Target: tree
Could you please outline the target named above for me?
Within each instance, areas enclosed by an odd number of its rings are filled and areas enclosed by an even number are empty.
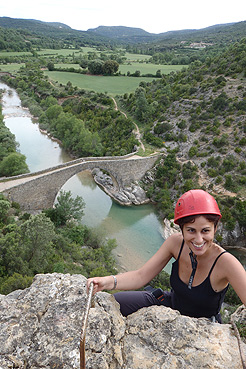
[[[88,65],[88,60],[84,58],[82,59],[81,60],[79,64],[81,68],[86,69]]]
[[[96,75],[103,74],[103,67],[104,63],[103,61],[99,59],[97,59],[90,61],[88,64],[88,68],[90,73]]]
[[[11,205],[10,206],[10,202],[6,200],[5,199],[0,197],[0,222],[4,221],[6,218]]]
[[[61,191],[57,198],[57,202],[54,208],[50,209],[44,210],[44,213],[53,221],[56,226],[66,225],[68,221],[77,220],[77,221],[81,220],[82,216],[83,216],[84,212],[85,203],[82,197],[78,196],[75,198],[72,197],[71,191]]]
[[[0,293],[3,294],[8,294],[14,290],[20,289],[24,289],[30,286],[33,280],[33,277],[31,276],[24,276],[18,273],[15,273],[6,279],[4,279],[4,282],[0,284]]]
[[[145,95],[145,89],[141,87],[138,87],[135,93],[136,99],[136,108],[135,112],[136,116],[139,121],[145,121],[145,120],[148,116],[149,111],[150,111],[149,107],[148,102]]]
[[[0,274],[6,276],[10,276],[17,272],[24,275],[32,276],[37,273],[44,273],[48,271],[48,265],[52,262],[52,258],[54,253],[53,243],[52,242],[56,237],[54,225],[48,217],[41,213],[30,218],[19,226],[17,225],[8,231],[5,235],[0,238]]]
[[[55,70],[55,66],[53,62],[51,62],[51,61],[47,63],[47,67],[49,71],[54,71]]]
[[[21,235],[21,241],[22,247],[24,251],[24,255],[23,259],[28,263],[28,267],[31,272],[30,274],[42,273],[46,271],[45,269],[49,263],[54,250],[53,251],[52,242],[55,237],[55,229],[54,225],[48,217],[41,213],[32,217],[21,225],[20,229]]]
[[[11,154],[5,157],[0,164],[0,175],[3,176],[13,176],[18,175],[24,173],[28,173],[29,171],[28,167],[26,163],[26,159],[25,155],[18,153],[11,153]]]
[[[103,74],[106,75],[112,75],[118,71],[119,65],[115,60],[107,60],[103,65],[102,70],[103,68]]]

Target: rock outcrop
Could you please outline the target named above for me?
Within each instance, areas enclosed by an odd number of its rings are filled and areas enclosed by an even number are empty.
[[[132,183],[126,187],[120,188],[114,183],[112,177],[105,173],[103,173],[100,169],[96,168],[92,170],[92,174],[95,181],[104,191],[107,194],[112,198],[118,203],[125,206],[136,205],[140,205],[148,203],[149,201],[144,190],[136,183]]]
[[[176,311],[160,306],[142,309],[126,318],[120,314],[118,305],[110,294],[103,292],[95,295],[95,307],[90,308],[86,337],[85,353],[87,369],[149,369],[201,368],[212,369],[242,369],[237,340],[230,326],[212,323],[206,319],[195,319],[182,316]],[[54,274],[36,275],[31,287],[24,290],[17,290],[6,296],[0,295],[0,368],[36,369],[41,368],[68,369],[80,367],[79,346],[83,315],[86,304],[86,291],[85,287],[86,279],[82,275]]]

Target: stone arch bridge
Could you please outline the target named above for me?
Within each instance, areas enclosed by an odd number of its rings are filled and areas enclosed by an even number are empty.
[[[40,210],[52,207],[59,191],[66,182],[73,176],[85,170],[92,170],[98,168],[107,172],[113,179],[114,184],[120,189],[136,181],[139,181],[145,174],[149,170],[153,167],[159,155],[156,155],[142,158],[132,154],[120,157],[96,157],[82,158],[38,172],[20,175],[20,176],[4,178],[0,178],[0,192],[4,194],[10,201],[14,201],[19,203],[22,210]]]

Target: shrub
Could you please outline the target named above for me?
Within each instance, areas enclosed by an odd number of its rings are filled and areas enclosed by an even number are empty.
[[[188,154],[190,158],[194,157],[194,155],[195,157],[198,151],[197,147],[192,146],[189,150]]]
[[[207,172],[210,178],[211,177],[216,177],[217,175],[218,174],[216,169],[210,168],[207,170]]]
[[[28,167],[26,163],[26,156],[19,153],[11,153],[11,154],[5,157],[0,164],[0,175],[3,176],[13,176],[29,172]]]
[[[24,276],[18,273],[14,273],[13,275],[3,280],[1,284],[0,282],[0,294],[8,294],[13,291],[19,289],[24,289],[30,286],[33,280],[33,277],[28,276]]]

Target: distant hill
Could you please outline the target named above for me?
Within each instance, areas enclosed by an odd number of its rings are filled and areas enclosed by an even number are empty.
[[[72,43],[77,45],[78,47],[88,45],[97,45],[105,43],[110,44],[111,41],[103,36],[91,33],[84,31],[75,30],[68,26],[62,23],[54,22],[43,22],[38,20],[28,19],[18,19],[7,17],[0,17],[0,28],[7,29],[14,29],[20,31],[32,33],[36,35],[50,39],[62,41],[66,44]]]
[[[201,40],[209,42],[220,41],[230,40],[234,42],[238,41],[246,35],[246,20],[241,22],[224,24],[213,25],[202,29],[191,29],[167,32],[159,34],[160,38],[164,40],[166,39],[179,40],[188,40],[200,42]]]
[[[18,19],[7,17],[0,17],[0,27],[9,28],[20,29],[24,29],[32,31],[44,31],[48,32],[51,28],[55,28],[61,30],[71,30],[71,27],[68,26],[64,24],[56,22],[43,22],[38,20],[30,19]]]
[[[87,30],[88,32],[93,33],[123,42],[136,43],[156,42],[161,43],[180,43],[180,41],[201,42],[201,41],[214,43],[229,42],[236,42],[246,36],[246,21],[243,22],[213,25],[202,29],[189,29],[172,31],[156,34],[147,32],[142,29],[129,27],[117,26],[100,26],[96,28]]]
[[[88,32],[94,32],[111,38],[113,37],[118,38],[116,37],[120,37],[145,36],[150,36],[151,34],[144,30],[140,28],[129,27],[121,26],[99,26],[99,27],[92,29],[88,29]]]
[[[111,44],[152,44],[155,48],[157,44],[159,48],[172,45],[179,46],[181,41],[186,42],[207,42],[219,45],[227,43],[231,43],[239,41],[246,35],[246,21],[234,23],[215,25],[201,29],[190,29],[175,31],[171,31],[158,34],[150,33],[140,28],[120,26],[102,26],[84,31],[75,30],[65,24],[56,22],[43,22],[38,20],[28,19],[18,19],[7,17],[0,17],[0,28],[22,30],[27,31],[39,36],[61,41],[65,42],[65,44],[74,43],[78,46],[83,46],[86,44],[95,45],[106,44],[107,46]]]

